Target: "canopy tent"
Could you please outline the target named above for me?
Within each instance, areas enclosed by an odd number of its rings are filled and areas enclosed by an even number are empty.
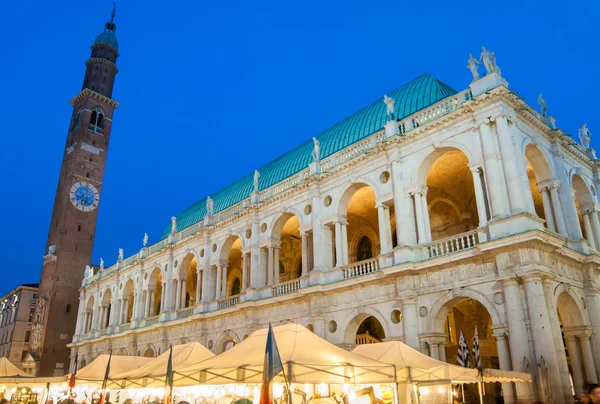
[[[446,380],[455,383],[475,383],[480,381],[477,369],[472,369],[446,363],[435,359],[423,354],[399,341],[380,342],[379,343],[358,345],[353,352],[363,356],[383,362],[394,364],[396,367],[398,383],[421,382],[428,382],[438,380]]]
[[[48,377],[41,378],[39,377],[35,377],[19,369],[6,358],[4,357],[0,357],[0,385],[11,386],[25,385],[32,386],[45,386],[49,383],[59,383],[66,382],[66,376]]]
[[[532,382],[531,374],[495,369],[483,369],[483,380],[479,375],[477,369],[466,368],[440,361],[423,354],[399,341],[390,341],[381,343],[358,345],[353,352],[369,358],[396,365],[398,383],[405,383],[409,382],[420,383],[439,381],[449,381],[456,384],[462,383],[493,382]]]
[[[78,384],[81,383],[102,383],[105,375],[106,369],[110,355],[106,354],[103,354],[99,356],[88,365],[77,371],[76,379]],[[109,378],[114,375],[130,371],[148,363],[154,359],[152,358],[134,356],[112,355],[110,366]]]
[[[291,383],[362,384],[391,383],[395,382],[394,366],[376,361],[345,350],[334,345],[319,337],[306,328],[298,324],[287,324],[272,328],[287,379]],[[268,329],[266,328],[254,332],[245,340],[222,354],[197,364],[178,370],[173,383],[180,386],[198,384],[261,383]],[[276,379],[283,381],[283,376],[280,372]]]
[[[18,368],[13,364],[5,357],[0,357],[0,377],[9,377],[20,376],[30,377],[32,376],[23,371]]]
[[[164,387],[170,351],[168,350],[153,360],[138,368],[112,376],[108,387],[115,388],[146,387]],[[179,369],[188,367],[215,356],[212,352],[199,343],[194,342],[173,346],[172,351],[172,366],[176,374]]]

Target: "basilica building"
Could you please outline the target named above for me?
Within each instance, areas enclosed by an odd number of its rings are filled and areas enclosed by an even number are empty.
[[[506,401],[572,402],[588,382],[597,382],[600,369],[600,221],[598,215],[600,191],[599,164],[589,143],[590,133],[584,125],[580,130],[581,145],[557,127],[540,96],[540,113],[522,101],[502,76],[493,54],[483,49],[485,76],[470,62],[474,80],[459,92],[429,74],[417,77],[351,115],[282,156],[184,210],[169,223],[158,243],[148,246],[146,237],[139,252],[126,258],[121,250],[116,265],[86,268],[79,295],[78,320],[70,348],[72,359],[78,354],[80,368],[102,353],[155,357],[173,344],[197,341],[219,354],[270,323],[298,322],[334,344],[349,348],[361,344],[398,339],[432,357],[456,364],[459,335],[462,331],[470,347],[477,329],[484,367],[531,372],[535,383],[496,385]]]

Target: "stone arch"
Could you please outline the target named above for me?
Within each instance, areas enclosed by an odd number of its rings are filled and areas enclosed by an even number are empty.
[[[370,188],[373,192],[375,196],[375,201],[377,201],[382,197],[378,193],[378,187],[370,180],[362,177],[349,185],[342,191],[340,193],[339,201],[338,201],[336,213],[340,215],[345,215],[348,209],[351,199],[353,198],[357,191],[366,186]]]
[[[502,316],[496,308],[492,300],[487,296],[480,292],[468,289],[462,289],[458,290],[454,290],[444,293],[431,307],[426,323],[425,333],[437,333],[444,332],[444,326],[447,317],[452,307],[460,301],[465,299],[470,298],[480,303],[488,312],[492,320],[492,324],[496,325],[504,323]]]
[[[561,323],[565,327],[570,327],[588,325],[588,321],[585,312],[582,299],[576,295],[570,286],[565,284],[559,284],[555,291],[554,295],[556,306]]]
[[[340,330],[344,330],[343,339],[342,343],[355,345],[356,341],[356,334],[363,321],[369,317],[374,317],[382,325],[385,335],[387,336],[391,335],[390,325],[388,323],[384,315],[378,310],[372,307],[364,306],[366,307],[360,307],[349,311],[339,328]]]
[[[101,302],[102,309],[101,314],[106,309],[105,319],[101,319],[102,324],[101,324],[100,328],[103,329],[109,326],[111,316],[113,297],[111,288],[107,287],[102,295],[102,304]]]
[[[286,208],[286,210],[274,218],[274,219],[270,228],[270,233],[268,236],[268,238],[274,241],[280,242],[283,229],[286,223],[295,216],[298,221],[298,227],[301,228],[302,226],[302,215],[294,209],[290,208]]]
[[[242,235],[236,231],[237,232],[233,232],[224,239],[218,249],[218,255],[219,259],[223,261],[227,261],[229,257],[231,249],[236,241],[239,239],[240,250],[244,250],[244,241]]]
[[[228,329],[223,332],[216,340],[213,346],[213,352],[217,355],[224,352],[225,343],[230,340],[237,344],[241,342],[239,336],[232,330]]]
[[[584,208],[589,206],[593,206],[595,202],[591,188],[586,181],[580,174],[574,173],[571,177],[571,182],[572,186],[575,191],[575,196],[579,206],[583,206]]]
[[[302,259],[304,255],[309,256],[302,253],[302,237],[300,231],[302,224],[302,217],[294,210],[287,209],[281,213],[273,223],[271,230],[270,238],[272,245],[276,248],[273,252],[273,283],[277,283],[292,280],[301,276]],[[269,279],[268,273],[266,278]],[[310,265],[307,261],[306,265]]]
[[[538,183],[545,181],[550,181],[554,179],[553,169],[550,160],[544,152],[539,147],[536,143],[530,142],[525,142],[523,148],[523,152],[526,160],[529,164],[534,172]]]
[[[369,226],[363,226],[352,229],[348,234],[348,242],[349,254],[351,257],[358,256],[359,246],[363,237],[367,237],[371,243],[372,251],[372,256],[375,257],[379,248],[378,243],[379,241],[377,233]]]
[[[439,158],[445,154],[452,151],[457,151],[461,152],[466,156],[469,166],[473,164],[474,159],[468,147],[460,143],[452,141],[445,141],[443,146],[438,147],[434,147],[432,151],[424,157],[420,164],[415,165],[415,170],[412,177],[414,185],[425,185],[427,181],[427,177],[432,167]]]
[[[128,323],[132,321],[134,309],[135,299],[135,285],[134,280],[130,277],[125,283],[123,287],[121,295],[122,297],[122,302],[121,309],[124,310],[123,317],[124,323]]]
[[[461,214],[460,209],[456,203],[456,202],[448,198],[438,196],[434,198],[429,202],[428,203],[428,209],[431,211],[433,207],[436,203],[444,203],[450,206],[453,211],[455,212],[457,217],[460,218]]]
[[[146,290],[146,299],[150,299],[150,301],[145,300],[146,308],[146,317],[151,317],[159,314],[161,307],[161,303],[163,287],[163,280],[162,271],[159,266],[155,266],[149,273]],[[154,298],[152,298],[152,294],[154,294]],[[154,304],[151,304],[153,300]]]
[[[116,355],[128,356],[128,351],[124,348],[119,348],[116,353]]]
[[[181,307],[189,307],[199,301],[199,296],[196,296],[196,292],[198,279],[197,273],[199,261],[197,255],[193,253],[188,249],[180,262],[178,270],[178,277],[180,281],[184,280],[186,281],[185,290],[182,290],[181,303]]]
[[[588,242],[589,247],[596,250],[600,249],[598,245],[600,241],[596,238],[600,236],[600,234],[594,234],[594,220],[597,219],[595,211],[595,200],[589,186],[583,177],[576,173],[571,176],[571,181],[578,218],[579,225],[583,235]]]
[[[157,356],[156,353],[157,352],[155,348],[152,344],[149,344],[147,348],[145,350],[143,356],[146,357],[150,358],[154,358]]]
[[[233,270],[228,271],[228,276],[226,286],[226,296],[232,296],[241,293],[241,289],[242,273],[240,269],[235,267],[231,269]],[[236,279],[239,283],[239,290],[237,293],[233,293],[234,291],[233,289]]]
[[[80,370],[81,369],[84,368],[86,365],[87,367],[87,359],[85,355],[83,355],[78,366]]]

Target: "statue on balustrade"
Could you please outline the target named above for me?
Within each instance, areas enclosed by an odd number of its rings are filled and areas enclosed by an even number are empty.
[[[319,162],[320,160],[320,143],[315,136],[312,138],[314,146],[312,154],[313,161],[315,162]]]
[[[386,113],[388,122],[395,119],[394,116],[394,111],[395,101],[393,98],[389,97],[386,95],[384,95],[384,103],[385,103],[387,107],[387,111]]]
[[[93,277],[93,269],[88,265],[87,264],[84,273],[84,279],[91,279],[89,278]]]
[[[124,258],[124,252],[122,248],[119,248],[118,250],[119,252],[118,257],[118,261],[122,261]]]
[[[479,61],[475,58],[473,57],[472,53],[469,53],[469,57],[467,67],[471,72],[473,76],[473,81],[479,80],[480,76],[478,72],[478,69],[480,65]]]
[[[486,76],[492,73],[496,73],[501,75],[499,67],[497,66],[496,59],[494,53],[487,50],[485,46],[482,46],[482,51],[480,55],[479,61],[483,63],[485,67],[486,71]]]
[[[175,216],[171,218],[172,222],[171,230],[171,234],[173,235],[177,233],[177,220]]]
[[[212,216],[214,213],[214,201],[210,198],[212,197],[208,196],[206,202],[206,215],[208,216]]]
[[[581,144],[585,149],[589,149],[590,147],[591,138],[591,134],[588,128],[587,129],[587,124],[584,123],[578,132]]]
[[[540,108],[541,115],[545,117],[547,113],[547,100],[544,99],[542,94],[540,93],[537,98],[537,102]]]
[[[103,271],[104,267],[104,261],[101,257],[100,259],[100,270],[99,270],[100,272]]]
[[[260,174],[258,170],[255,170],[254,175],[254,181],[253,179],[254,185],[254,192],[258,192],[259,190],[259,180]]]
[[[143,247],[145,248],[147,246],[148,242],[148,237],[147,233],[145,233],[143,239]]]

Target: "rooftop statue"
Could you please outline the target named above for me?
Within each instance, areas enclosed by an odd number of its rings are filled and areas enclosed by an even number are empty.
[[[172,223],[171,228],[171,234],[173,235],[177,233],[177,219],[174,215],[171,219]]]
[[[314,148],[312,153],[312,157],[314,162],[319,162],[320,160],[320,143],[315,136],[311,139],[313,140]]]
[[[124,252],[122,248],[119,248],[118,260],[121,261],[124,259]]]
[[[104,262],[102,258],[100,258],[100,270],[101,272],[104,268]]]
[[[485,46],[482,46],[482,51],[480,55],[479,61],[483,62],[486,70],[486,75],[493,73],[496,73],[500,75],[500,70],[496,63],[496,59],[494,53],[487,50]]]
[[[490,57],[492,61],[494,68],[495,73],[497,73],[500,77],[501,75],[501,70],[497,64],[496,62],[496,58],[494,52],[491,52]]]
[[[259,180],[260,174],[257,169],[256,171],[255,169],[254,176],[254,192],[258,192],[259,190]]]
[[[206,202],[206,215],[208,216],[212,216],[214,213],[214,201],[210,198],[212,197],[208,196]]]
[[[394,119],[394,109],[395,101],[393,98],[389,97],[386,95],[384,95],[384,102],[387,106],[387,110],[386,114],[387,116],[387,120],[389,121]]]
[[[479,80],[480,76],[478,72],[478,68],[480,65],[479,61],[475,58],[473,57],[472,53],[469,53],[469,58],[468,62],[467,67],[471,72],[473,76],[473,81]]]
[[[48,247],[48,255],[55,254],[56,250],[56,246],[54,245],[52,245]]]
[[[143,242],[143,247],[145,248],[147,246],[148,242],[148,237],[147,233],[144,233]]]
[[[542,93],[540,93],[537,98],[537,102],[540,109],[541,114],[545,117],[547,113],[547,100],[544,99]]]
[[[591,138],[591,134],[588,128],[587,129],[587,124],[584,123],[580,129],[578,131],[579,138],[582,145],[585,149],[589,149],[590,147]]]
[[[87,264],[84,273],[84,279],[89,279],[89,278],[93,277],[93,269],[88,265]]]

